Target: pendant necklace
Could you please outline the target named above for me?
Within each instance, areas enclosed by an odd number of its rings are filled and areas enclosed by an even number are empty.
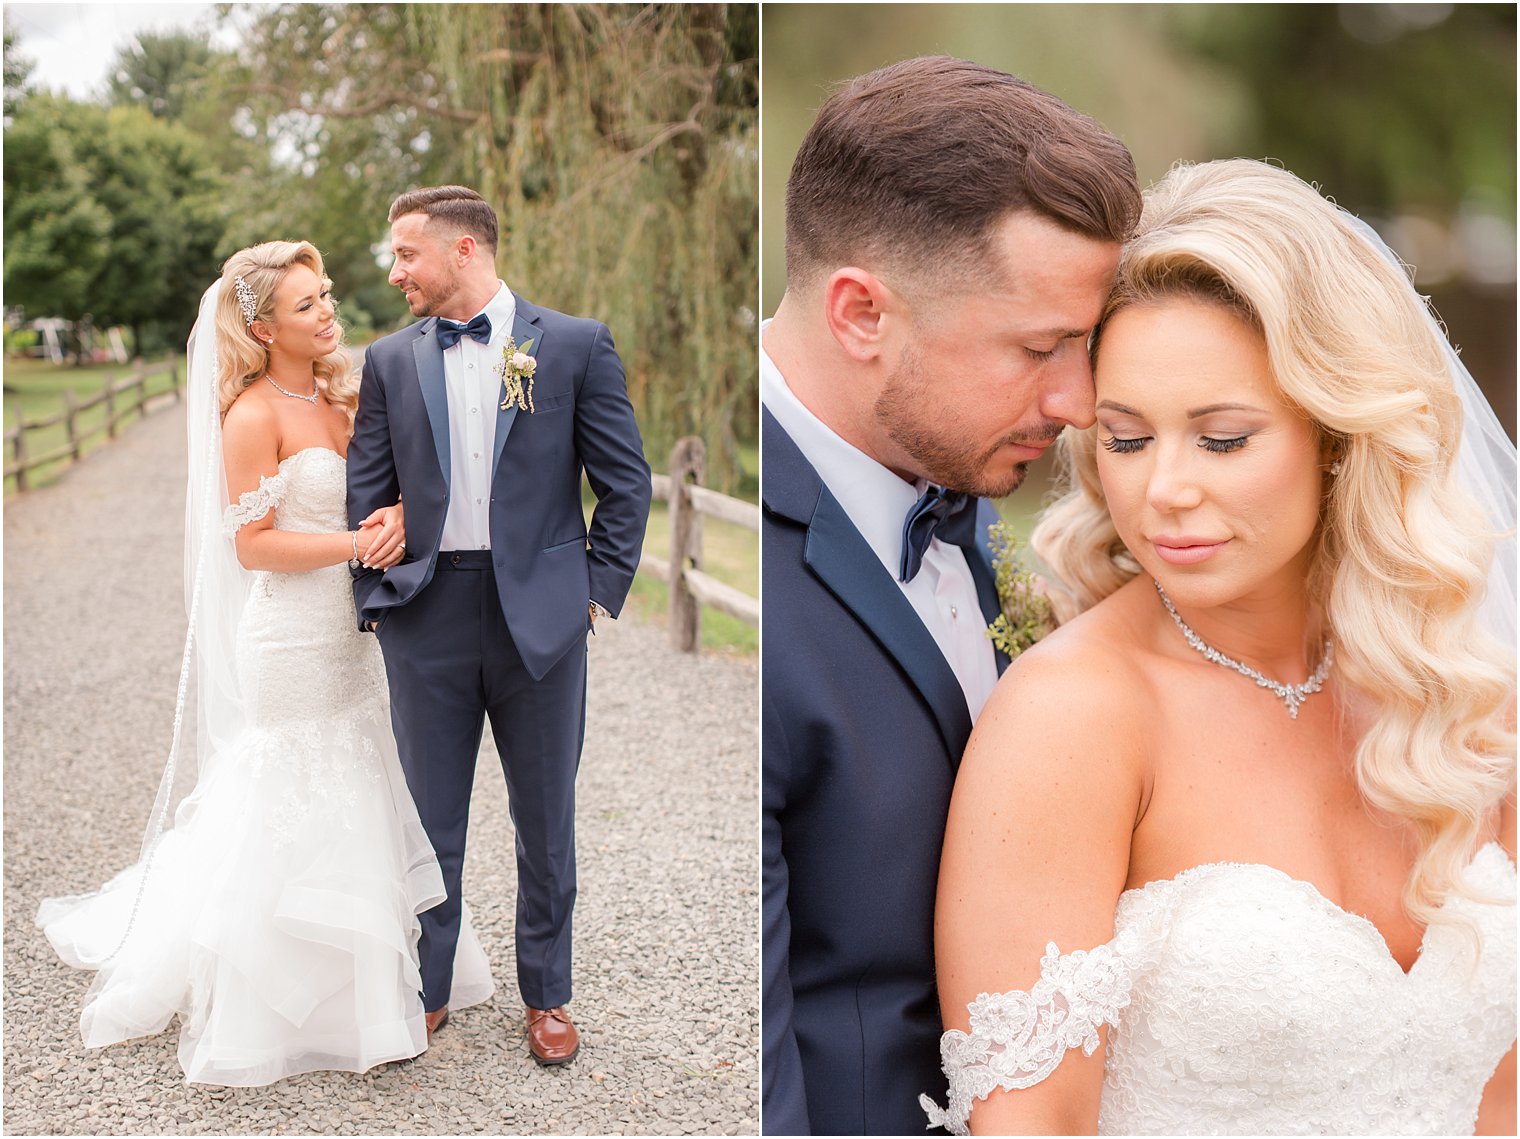
[[[1231,669],[1254,681],[1257,685],[1271,691],[1284,703],[1290,717],[1296,720],[1299,708],[1310,695],[1320,692],[1333,664],[1333,642],[1328,636],[1325,640],[1319,665],[1304,683],[1293,685],[1283,684],[1228,656],[1208,644],[1185,623],[1166,594],[1159,581],[1154,581],[1155,587],[1165,608],[1184,635],[1190,646],[1214,663]]]
[[[280,386],[267,372],[264,378],[279,392],[283,395],[304,401],[316,406],[319,392],[315,387],[311,395],[304,395],[290,391]]]

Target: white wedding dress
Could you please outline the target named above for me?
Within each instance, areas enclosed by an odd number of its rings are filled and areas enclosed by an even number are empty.
[[[233,1086],[262,1085],[295,1073],[323,1069],[357,1071],[421,1053],[427,1046],[417,961],[418,914],[443,899],[442,876],[405,784],[391,733],[383,667],[374,637],[357,632],[348,569],[342,564],[303,573],[256,572],[237,637],[236,661],[247,721],[234,746],[203,759],[196,785],[149,854],[94,894],[47,899],[37,921],[61,956],[73,966],[98,969],[80,1020],[84,1042],[90,1048],[160,1032],[176,1014],[181,1020],[179,1059],[188,1081]],[[274,508],[276,529],[314,533],[346,530],[345,460],[333,450],[312,447],[285,458],[277,472],[227,510],[224,537]],[[488,963],[466,920],[450,1004],[455,1009],[484,1000],[493,990]]]
[[[951,1095],[945,1112],[922,1096],[930,1121],[963,1135],[973,1100],[999,1088],[1015,1093],[1048,1077],[1071,1047],[1095,1051],[1100,1026],[1110,1025],[1099,1120],[1099,1134],[1472,1134],[1485,1084],[1516,1039],[1516,870],[1502,848],[1493,842],[1480,850],[1465,872],[1467,883],[1490,901],[1448,898],[1446,909],[1471,921],[1465,928],[1439,922],[1427,929],[1418,959],[1406,976],[1373,924],[1334,905],[1312,886],[1264,865],[1228,863],[1204,865],[1124,893],[1117,904],[1114,939],[1093,951],[1063,954],[1051,943],[1034,990],[981,996],[970,1006],[972,1032],[947,1031],[941,1045]]]

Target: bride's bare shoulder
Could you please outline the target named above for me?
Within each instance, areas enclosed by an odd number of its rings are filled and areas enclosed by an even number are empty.
[[[1132,753],[1143,751],[1156,706],[1152,649],[1148,642],[1145,603],[1155,598],[1130,584],[1049,635],[1014,661],[997,684],[977,723],[977,735],[1015,738],[1026,744],[1038,740],[1042,746],[1078,755]]]
[[[1150,623],[1143,603],[1155,604],[1153,591],[1139,589],[1133,582],[1046,636],[1012,663],[997,687],[1016,693],[1021,689],[1047,696],[1050,688],[1075,689],[1087,707],[1099,698],[1125,705],[1141,700],[1150,692],[1149,663],[1152,652],[1147,638]]]

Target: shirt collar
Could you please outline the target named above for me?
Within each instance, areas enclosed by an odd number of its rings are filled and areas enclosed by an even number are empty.
[[[904,518],[919,496],[921,488],[906,481],[838,435],[799,400],[761,344],[760,357],[761,400],[798,447],[895,581],[900,563]],[[761,324],[762,333],[769,320]]]
[[[476,316],[483,314],[489,318],[492,330],[489,345],[493,346],[504,342],[509,335],[515,318],[516,300],[515,296],[505,283],[498,280],[498,290]]]

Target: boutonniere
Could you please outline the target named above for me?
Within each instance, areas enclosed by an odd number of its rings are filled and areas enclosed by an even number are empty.
[[[989,527],[989,538],[992,544],[995,581],[1001,612],[988,627],[987,635],[996,647],[1012,659],[1032,646],[1054,627],[1053,610],[1038,577],[1027,565],[1013,533],[1004,522],[1000,521]]]
[[[536,368],[536,359],[528,353],[534,342],[531,338],[519,347],[510,335],[504,344],[501,361],[496,371],[503,384],[503,398],[499,406],[503,411],[514,406],[534,413],[533,385]]]

